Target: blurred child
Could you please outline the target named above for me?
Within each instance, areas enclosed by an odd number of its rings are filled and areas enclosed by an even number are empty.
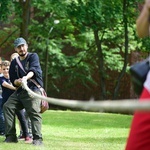
[[[8,77],[9,77],[8,73],[9,69],[9,65],[10,65],[9,61],[5,61],[1,63],[1,73],[3,74],[0,78],[0,84],[2,88],[2,96],[3,98],[1,100],[0,111],[1,109],[1,135],[4,135],[5,133],[5,125],[3,111],[2,109],[3,105],[8,98],[10,94],[11,95],[13,91],[14,89],[15,91],[15,87],[8,83],[10,82]]]
[[[3,61],[1,65],[3,75],[4,76],[0,77],[0,84],[2,87],[2,108],[4,104],[8,99],[9,97],[16,89],[16,87],[14,87],[10,81],[9,76],[9,72],[10,62],[6,60],[7,61]],[[23,110],[20,110],[16,112],[16,116],[17,115],[20,122],[21,126],[23,130],[24,136],[25,134],[25,139],[26,143],[28,143],[32,142],[32,139],[29,137],[27,124],[24,114]]]
[[[2,107],[2,89],[0,85],[0,136],[4,136],[5,132],[4,121],[4,117]],[[1,66],[2,60],[0,58],[0,77],[4,76],[3,75],[2,73]]]

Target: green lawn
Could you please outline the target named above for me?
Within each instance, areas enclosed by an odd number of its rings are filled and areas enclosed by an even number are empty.
[[[34,146],[30,144],[24,144],[23,140],[18,142],[20,143],[14,144],[3,143],[4,137],[0,137],[0,150],[124,150],[127,138],[132,117],[131,115],[126,115],[106,113],[99,113],[72,111],[55,111],[49,110],[43,114],[43,122],[42,131],[44,142],[43,140],[44,145],[39,147]]]

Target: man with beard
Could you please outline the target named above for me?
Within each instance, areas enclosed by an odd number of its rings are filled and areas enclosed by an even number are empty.
[[[6,138],[4,142],[9,143],[16,143],[18,142],[16,133],[15,122],[15,114],[16,110],[22,110],[24,107],[31,121],[33,138],[33,142],[31,142],[35,145],[42,145],[42,136],[41,131],[42,121],[42,117],[40,113],[40,110],[41,100],[34,97],[30,97],[28,93],[25,89],[22,88],[22,81],[27,78],[27,84],[29,88],[33,91],[38,94],[41,94],[39,88],[30,80],[33,79],[42,87],[43,85],[42,75],[42,71],[40,65],[39,58],[37,54],[38,53],[29,53],[28,50],[28,45],[25,39],[21,37],[18,37],[14,42],[15,51],[19,54],[18,58],[23,67],[25,71],[25,72],[21,69],[16,60],[16,59],[12,60],[10,67],[9,73],[10,75],[10,80],[12,83],[17,89],[9,98],[3,107],[4,111],[4,115],[6,119],[5,122],[5,127],[6,131],[5,132]]]

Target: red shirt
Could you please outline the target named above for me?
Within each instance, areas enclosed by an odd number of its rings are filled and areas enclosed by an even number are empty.
[[[126,146],[125,150],[150,150],[150,112],[135,112],[135,114],[134,114],[130,130],[129,137],[128,137]],[[144,88],[142,93],[140,97],[140,101],[141,101],[145,98],[149,98],[150,101],[150,93],[146,90],[148,89]]]

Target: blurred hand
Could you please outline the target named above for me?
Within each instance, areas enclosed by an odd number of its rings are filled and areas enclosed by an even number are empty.
[[[144,83],[144,87],[150,92],[150,70],[147,75],[146,79]]]
[[[150,0],[145,0],[145,7],[147,7],[147,9],[150,9]]]
[[[17,78],[14,82],[15,85],[17,86],[21,86],[22,80],[20,77],[18,80]]]

